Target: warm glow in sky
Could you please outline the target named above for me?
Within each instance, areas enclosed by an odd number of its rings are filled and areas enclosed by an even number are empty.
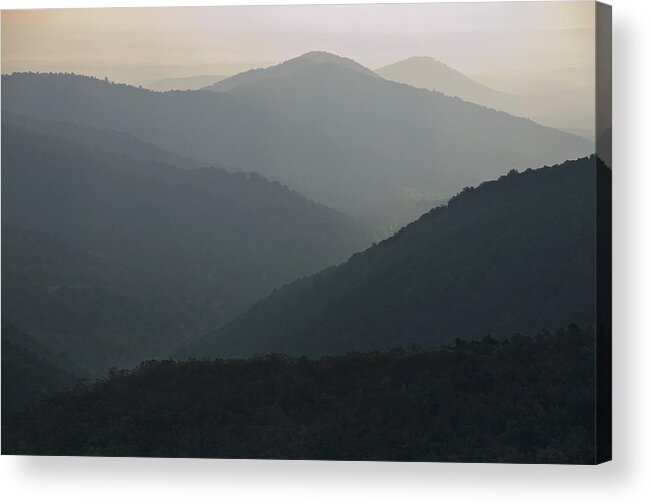
[[[27,71],[69,71],[133,83],[144,83],[154,79],[202,74],[231,74],[255,66],[265,66],[314,50],[325,50],[352,58],[372,69],[414,55],[430,55],[466,73],[491,75],[530,74],[555,72],[581,82],[593,78],[594,30],[594,4],[590,2],[503,2],[499,3],[456,3],[311,6],[77,9],[2,11],[2,72]]]

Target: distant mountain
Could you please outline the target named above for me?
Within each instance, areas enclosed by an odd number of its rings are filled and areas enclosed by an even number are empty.
[[[474,103],[538,122],[588,139],[594,144],[594,130],[589,127],[594,124],[594,87],[580,88],[569,86],[565,83],[560,85],[549,82],[536,87],[532,83],[545,78],[534,76],[528,87],[520,84],[518,93],[501,91],[488,86],[431,57],[422,57],[411,57],[376,70],[377,74],[387,79],[419,88],[436,91]]]
[[[594,153],[594,144],[578,137],[450,97],[385,80],[353,62],[333,56],[309,54],[276,67],[256,71],[253,79],[245,74],[223,81],[230,86],[228,93],[201,91],[159,93],[95,79],[63,74],[15,74],[2,77],[2,110],[103,129],[122,131],[190,159],[196,159],[234,169],[257,172],[290,185],[307,196],[367,222],[376,218],[381,208],[402,207],[397,203],[408,193],[415,193],[433,201],[446,198],[465,187],[504,174],[510,169],[544,165]],[[388,228],[395,227],[396,219],[390,218]]]
[[[596,141],[595,140],[595,135],[594,131],[588,129],[582,128],[559,128],[559,130],[584,138],[592,142]]]
[[[512,173],[459,194],[446,205],[432,210],[388,239],[353,257],[346,263],[285,286],[226,325],[180,351],[177,356],[223,357],[244,356],[274,352],[313,356],[379,350],[397,346],[431,346],[449,342],[460,334],[467,338],[480,338],[487,334],[500,339],[518,332],[529,334],[542,329],[560,327],[569,323],[595,324],[595,284],[596,192],[597,177],[609,185],[609,169],[591,157],[521,173]]]
[[[75,375],[67,368],[69,364],[64,356],[60,356],[48,348],[38,343],[3,318],[2,325],[2,405],[3,417],[37,404],[63,388],[73,386],[76,381]],[[84,375],[76,375],[80,378]]]
[[[303,190],[368,222],[377,222],[377,215],[383,215],[383,228],[394,230],[416,218],[415,212],[404,212],[408,202],[396,193],[424,191],[427,200],[440,201],[463,187],[504,173],[503,169],[491,169],[489,174],[475,178],[476,173],[484,173],[485,165],[472,171],[467,167],[483,165],[487,160],[468,153],[478,144],[486,145],[492,155],[503,148],[504,139],[517,136],[519,145],[527,145],[526,157],[543,143],[552,144],[551,129],[544,130],[530,121],[523,121],[521,127],[527,130],[525,141],[509,123],[518,119],[442,96],[439,92],[427,93],[377,79],[377,74],[350,60],[326,53],[316,53],[323,57],[317,60],[309,53],[279,65],[240,74],[215,85],[210,89],[250,98],[283,119],[284,124],[295,123],[298,130],[320,132],[320,141],[339,146],[337,160],[319,169],[318,192],[306,185]],[[570,144],[583,145],[572,154],[551,160],[552,152],[570,152],[558,144],[538,156],[538,161],[522,165],[511,157],[506,163],[510,167],[520,167],[561,161],[594,152],[594,143],[568,134],[562,142],[572,137]],[[472,91],[474,100],[481,94],[501,100],[518,98],[488,88],[433,60],[448,72],[447,82],[451,88]],[[332,171],[338,168],[337,176],[351,178],[348,184],[338,184],[336,194],[325,194],[323,188],[332,185]],[[345,193],[363,185],[365,189],[344,201]],[[297,180],[299,176],[282,174],[284,180]],[[488,139],[496,130],[501,131],[502,137]],[[341,163],[354,173],[341,173]],[[363,153],[356,152],[360,147],[373,145]],[[363,178],[364,173],[374,173],[374,179]],[[540,138],[533,139],[537,127]],[[400,219],[401,214],[412,218]]]
[[[374,72],[354,61],[348,58],[321,51],[313,51],[271,67],[254,69],[244,72],[205,87],[206,90],[227,92],[238,87],[270,79],[291,77],[305,70],[325,63],[332,64],[370,76],[375,76]]]
[[[176,90],[197,90],[216,83],[227,78],[227,76],[219,75],[199,75],[195,76],[191,76],[174,78],[167,78],[154,81],[145,86],[149,89],[162,92]]]
[[[143,359],[166,355],[189,338],[195,338],[227,320],[281,285],[343,260],[369,242],[364,232],[351,219],[256,174],[234,174],[215,167],[187,170],[153,161],[144,161],[55,137],[31,132],[5,122],[2,126],[2,282],[3,314],[30,332],[35,339],[69,355],[76,363],[96,373],[113,366],[134,364]]]
[[[473,103],[492,106],[515,99],[515,96],[495,90],[476,81],[447,65],[431,57],[425,56],[421,57],[411,57],[393,64],[381,68],[374,71],[379,75],[389,80],[407,84],[415,87],[438,91],[449,96],[454,96]]]

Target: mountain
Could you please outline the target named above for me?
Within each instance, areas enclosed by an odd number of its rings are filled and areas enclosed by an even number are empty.
[[[419,88],[438,91],[449,96],[455,96],[467,101],[486,106],[492,106],[505,103],[516,98],[515,96],[495,90],[476,81],[447,65],[431,57],[424,56],[420,57],[411,57],[375,70],[376,73],[386,79],[410,85]],[[503,111],[501,107],[496,107]]]
[[[28,335],[17,328],[3,318],[2,323],[2,407],[3,417],[37,404],[54,393],[68,387],[72,387],[76,382],[76,377],[69,368],[76,369],[66,358],[39,344]],[[79,378],[84,375],[78,374]]]
[[[166,78],[154,81],[145,86],[145,87],[154,91],[158,91],[163,92],[175,90],[197,90],[216,83],[227,78],[226,76],[220,75],[199,75],[195,76],[191,76],[174,78]]]
[[[559,128],[559,130],[584,138],[590,141],[595,141],[595,134],[593,130],[582,128]]]
[[[300,57],[270,68],[257,70],[254,76],[245,73],[218,84],[215,88],[250,100],[281,118],[284,125],[293,125],[298,132],[313,131],[316,138],[311,145],[319,154],[309,162],[322,164],[313,174],[318,192],[310,186],[301,189],[366,221],[378,213],[377,209],[399,198],[398,191],[434,195],[434,199],[441,199],[467,186],[505,173],[504,167],[521,168],[566,160],[594,152],[594,144],[577,137],[539,126],[535,123],[454,99],[437,92],[428,92],[385,80],[360,65],[352,66],[345,60],[330,54],[324,61]],[[305,173],[279,175],[284,180],[301,180]],[[503,156],[502,166],[492,166],[494,155]],[[538,157],[536,162],[521,164],[524,157]],[[324,189],[335,186],[335,194],[327,194]],[[525,148],[517,153],[512,152],[515,144]],[[566,154],[549,161],[562,152]]]
[[[177,356],[236,357],[276,352],[307,356],[340,354],[352,351],[372,351],[398,346],[431,346],[449,342],[462,333],[465,338],[507,337],[519,331],[526,334],[571,323],[595,324],[595,237],[597,176],[609,185],[609,169],[591,157],[521,173],[514,172],[458,194],[445,205],[434,209],[386,240],[352,257],[345,263],[283,287],[229,323],[179,351]]]
[[[516,90],[509,92],[495,89],[476,80],[431,57],[411,57],[376,70],[377,74],[387,79],[419,88],[438,91],[450,96],[512,114],[519,117],[528,118],[545,125],[586,138],[594,144],[594,85],[578,86],[562,80],[564,73],[571,72],[571,68],[555,76],[561,82],[549,81],[549,77],[544,75],[533,75],[528,78],[499,75],[506,81],[511,83]],[[491,78],[484,74],[483,78]]]
[[[291,77],[306,70],[322,64],[332,64],[370,76],[375,76],[374,72],[354,61],[348,58],[321,51],[314,51],[303,54],[299,57],[291,59],[274,66],[265,68],[258,68],[243,72],[234,76],[205,87],[205,90],[227,92],[242,86],[255,83],[269,79],[284,78]]]
[[[31,116],[23,116],[2,110],[2,120],[11,124],[30,131],[84,144],[88,146],[117,154],[125,155],[135,160],[159,162],[185,168],[197,168],[208,164],[182,157],[153,144],[140,141],[132,135],[113,130],[99,129],[66,122],[48,120]]]
[[[499,176],[511,170],[559,162],[594,152],[594,143],[518,118],[437,93],[388,81],[351,62],[325,55],[325,63],[311,56],[294,59],[288,76],[278,66],[258,71],[254,78],[225,92],[195,91],[161,93],[70,74],[14,74],[2,77],[2,107],[10,112],[97,128],[121,131],[182,156],[242,171],[256,171],[271,179],[282,181],[305,195],[365,222],[372,221],[382,208],[398,207],[405,194],[416,194],[433,201],[448,197],[465,187]],[[223,82],[240,83],[244,77],[236,76]]]
[[[232,361],[147,362],[132,371],[113,372],[108,378],[56,396],[47,404],[3,421],[2,454],[38,455],[351,460],[430,461],[595,464],[595,331],[571,327],[531,338],[518,335],[500,344],[490,337],[480,342],[457,341],[453,347],[422,350],[404,349],[310,360],[279,355]]]
[[[278,183],[269,181],[256,174],[232,173],[216,168],[182,169],[154,161],[144,161],[2,123],[2,278],[3,314],[24,328],[38,341],[70,356],[77,364],[96,373],[113,366],[134,364],[145,358],[164,356],[189,338],[194,338],[221,324],[279,286],[343,260],[369,242],[365,234],[350,218],[312,201]]]

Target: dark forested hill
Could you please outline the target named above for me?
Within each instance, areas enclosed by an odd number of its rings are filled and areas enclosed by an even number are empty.
[[[152,161],[142,161],[46,135],[36,134],[4,122],[2,126],[2,283],[3,313],[39,340],[64,352],[84,367],[97,370],[106,366],[134,364],[145,358],[163,356],[189,338],[199,336],[270,293],[273,288],[346,259],[366,243],[363,232],[349,218],[255,174],[233,173],[214,168],[187,170]]]
[[[132,135],[118,131],[81,126],[73,123],[49,120],[31,116],[23,116],[2,110],[2,121],[32,132],[52,136],[73,142],[82,143],[89,147],[95,147],[116,154],[125,155],[135,160],[159,162],[185,168],[196,168],[207,165],[198,161],[182,157],[153,144],[140,141]]]
[[[72,387],[76,381],[75,374],[80,379],[84,374],[65,357],[38,343],[3,318],[2,323],[2,411],[4,416],[34,405],[50,396],[55,392],[67,387]]]
[[[318,58],[306,55],[287,64],[258,71],[253,79],[236,76],[221,83],[234,85],[225,92],[195,91],[162,93],[69,74],[15,74],[2,77],[3,110],[102,129],[122,131],[185,157],[260,174],[287,183],[305,195],[360,219],[372,220],[380,209],[388,208],[407,191],[437,199],[447,197],[465,187],[504,174],[512,168],[522,169],[571,159],[594,152],[594,145],[588,141],[529,121],[433,92],[385,80],[350,60],[320,53]]]
[[[446,205],[432,210],[388,239],[353,257],[346,263],[283,287],[225,326],[182,350],[180,355],[225,357],[280,352],[296,355],[317,355],[376,350],[399,345],[435,345],[449,341],[461,333],[468,338],[480,338],[488,333],[500,339],[518,331],[529,333],[548,327],[559,327],[572,321],[593,325],[595,314],[595,256],[596,184],[598,175],[608,184],[608,169],[591,156],[550,167],[510,174],[460,193]]]
[[[454,347],[423,350],[402,350],[309,360],[275,356],[239,361],[148,362],[131,372],[114,372],[108,379],[61,394],[35,410],[3,419],[2,454],[249,458],[562,463],[595,463],[594,409],[595,405],[595,333],[575,327],[531,338],[520,336],[499,343],[490,338],[474,343],[458,341]]]

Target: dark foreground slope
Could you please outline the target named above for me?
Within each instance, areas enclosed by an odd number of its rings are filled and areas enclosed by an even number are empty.
[[[511,174],[462,192],[445,206],[434,209],[390,238],[353,257],[346,263],[283,287],[230,323],[181,351],[179,355],[224,357],[276,352],[311,356],[383,349],[394,346],[415,344],[427,346],[445,343],[461,334],[468,338],[480,338],[487,334],[501,338],[517,332],[532,333],[547,327],[560,327],[569,323],[593,324],[595,315],[595,234],[597,173],[607,179],[608,169],[591,157],[541,169]]]
[[[500,343],[488,338],[478,343],[459,343],[450,348],[359,354],[310,360],[273,356],[241,361],[148,362],[132,372],[115,373],[101,382],[56,396],[48,404],[4,422],[2,437],[2,454],[314,459],[570,463],[594,463],[594,332],[574,327],[529,339],[522,336]]]
[[[79,378],[83,374],[63,356],[39,344],[28,335],[3,319],[2,328],[2,414],[7,415],[34,405],[50,396],[55,392],[74,385],[76,381],[75,372]]]
[[[255,174],[235,174],[216,168],[186,170],[155,161],[137,160],[72,141],[34,133],[3,122],[2,141],[2,281],[3,313],[47,346],[66,353],[81,366],[94,371],[138,363],[145,358],[163,358],[189,338],[197,338],[270,293],[273,288],[342,261],[364,246],[364,234],[349,218]]]

